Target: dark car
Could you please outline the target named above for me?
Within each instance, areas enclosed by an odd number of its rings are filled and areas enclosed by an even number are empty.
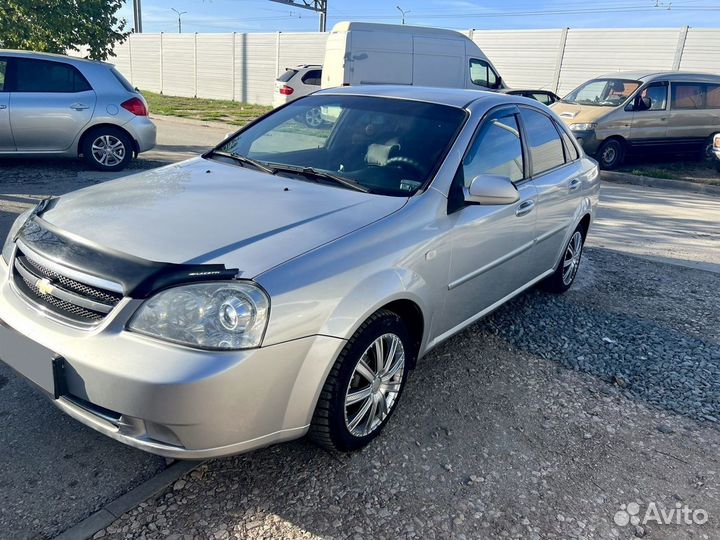
[[[546,105],[550,105],[561,99],[553,92],[546,90],[538,90],[516,89],[504,89],[499,92],[511,95],[516,95],[536,100]]]

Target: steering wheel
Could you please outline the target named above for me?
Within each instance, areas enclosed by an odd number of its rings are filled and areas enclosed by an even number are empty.
[[[425,173],[424,169],[421,164],[417,161],[411,158],[404,156],[395,156],[390,158],[386,161],[385,166],[397,166],[403,168],[409,169],[414,172],[416,172],[418,177],[423,177]]]

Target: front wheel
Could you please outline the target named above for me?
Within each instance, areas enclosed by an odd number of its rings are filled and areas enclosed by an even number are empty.
[[[597,155],[601,169],[612,170],[620,166],[623,160],[624,154],[624,149],[622,143],[616,139],[611,139],[603,142],[599,148]]]
[[[314,414],[309,433],[311,439],[325,448],[343,451],[352,451],[362,448],[378,436],[394,411],[404,388],[407,375],[407,356],[411,349],[409,335],[405,325],[398,315],[388,310],[380,310],[368,319],[347,343],[332,369],[323,388]]]
[[[563,257],[554,273],[547,278],[542,283],[542,287],[549,292],[558,293],[564,293],[571,287],[577,274],[581,260],[584,243],[584,230],[581,224],[573,233],[565,248]]]

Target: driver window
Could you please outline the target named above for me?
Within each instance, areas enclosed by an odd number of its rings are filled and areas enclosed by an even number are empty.
[[[668,88],[666,84],[659,83],[655,83],[648,86],[642,90],[636,99],[636,105],[635,109],[638,111],[652,110],[665,110],[667,106],[667,100]],[[649,108],[644,107],[649,103]]]
[[[508,114],[490,119],[484,124],[462,164],[463,176],[465,187],[469,187],[472,179],[481,174],[492,174],[505,176],[514,182],[522,180],[524,176],[524,168],[522,146],[516,114]]]
[[[473,84],[489,88],[497,88],[497,75],[486,61],[475,59],[470,59],[470,78]]]

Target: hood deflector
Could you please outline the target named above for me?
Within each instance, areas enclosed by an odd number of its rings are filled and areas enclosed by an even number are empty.
[[[146,298],[160,290],[176,285],[217,280],[233,280],[241,273],[236,269],[228,269],[222,264],[179,264],[150,261],[102,246],[62,231],[42,218],[40,214],[52,204],[43,202],[29,218],[16,236],[23,244],[40,255],[69,268],[107,280],[121,284],[125,296],[141,299]]]

